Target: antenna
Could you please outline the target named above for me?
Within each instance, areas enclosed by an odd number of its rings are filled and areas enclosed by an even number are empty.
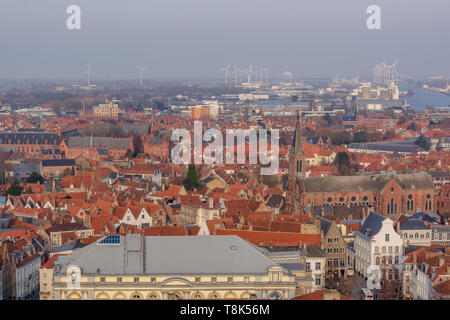
[[[149,68],[144,68],[137,66],[136,68],[138,71],[140,75],[140,88],[143,88],[143,72],[147,70]]]
[[[90,67],[89,63],[88,66],[87,71],[83,72],[86,73],[87,73],[88,86],[90,86],[90,75],[94,73]]]

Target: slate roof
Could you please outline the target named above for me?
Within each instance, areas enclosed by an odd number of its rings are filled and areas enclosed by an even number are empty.
[[[401,225],[400,230],[427,230],[429,229],[420,219],[416,219],[410,218],[410,219]]]
[[[94,147],[99,148],[118,149],[127,150],[130,146],[130,138],[123,138],[101,137],[92,137],[92,142]],[[69,137],[68,144],[69,148],[82,149],[89,148],[91,143],[91,137]]]
[[[269,199],[267,203],[265,204],[269,207],[275,208],[279,208],[282,201],[283,201],[284,197],[280,195],[276,194],[273,194]]]
[[[425,150],[412,142],[404,143],[406,142],[384,142],[362,143],[351,143],[348,145],[348,149],[357,149],[370,150],[379,151],[396,152],[411,153],[424,152]]]
[[[248,243],[237,236],[222,236],[206,237],[184,236],[148,236],[144,237],[134,234],[120,237],[120,243],[112,244],[103,244],[95,243],[82,248],[67,256],[60,256],[55,263],[63,265],[60,271],[64,275],[68,264],[73,264],[79,266],[84,274],[96,274],[98,269],[100,274],[168,274],[172,275],[181,274],[266,274],[268,268],[278,265]]]
[[[329,176],[323,177],[307,178],[300,180],[304,187],[303,189],[307,192],[327,193],[342,192],[353,192],[372,191],[379,192],[388,184],[391,179],[395,179],[398,184],[405,190],[424,189],[434,189],[434,184],[429,174],[425,173],[417,173],[405,174],[389,173],[387,174],[361,175],[353,176]]]
[[[421,212],[418,212],[416,213],[409,218],[412,219],[418,219],[420,218],[424,221],[432,223],[437,223],[438,221],[437,219],[425,213]]]
[[[42,166],[45,167],[49,167],[66,166],[75,166],[75,160],[73,159],[56,159],[54,160],[42,160]]]
[[[387,218],[377,213],[371,212],[367,217],[364,222],[361,228],[361,233],[367,236],[371,237],[375,235],[381,230],[383,221]]]
[[[13,133],[8,132],[4,133],[0,133],[0,138],[1,144],[25,144],[29,141],[29,144],[39,145],[46,144],[53,145],[57,145],[60,140],[60,135],[53,133],[31,132]]]

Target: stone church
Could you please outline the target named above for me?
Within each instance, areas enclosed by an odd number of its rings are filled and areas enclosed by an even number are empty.
[[[427,213],[435,213],[434,202],[434,195],[435,187],[431,176],[425,172],[403,174],[395,172],[375,174],[366,173],[352,176],[332,176],[308,178],[306,174],[307,168],[302,142],[300,117],[297,117],[297,122],[289,155],[290,164],[288,181],[286,187],[288,204],[294,213],[312,212],[311,208],[315,207],[336,206],[366,206],[370,209],[383,215],[392,217],[407,213],[414,213],[419,211]]]

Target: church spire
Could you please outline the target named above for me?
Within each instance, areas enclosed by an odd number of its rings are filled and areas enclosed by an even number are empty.
[[[291,155],[304,156],[304,152],[302,142],[300,119],[300,115],[297,111],[297,118],[296,127],[294,133],[291,151]]]

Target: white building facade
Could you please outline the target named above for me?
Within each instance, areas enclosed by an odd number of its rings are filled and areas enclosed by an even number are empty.
[[[377,213],[372,212],[364,221],[360,231],[355,232],[356,238],[354,243],[355,261],[355,270],[364,276],[368,276],[368,271],[369,266],[379,266],[381,273],[381,277],[391,280],[396,279],[401,279],[399,274],[402,265],[403,243],[401,236],[394,230],[394,222],[390,219],[383,216]]]

